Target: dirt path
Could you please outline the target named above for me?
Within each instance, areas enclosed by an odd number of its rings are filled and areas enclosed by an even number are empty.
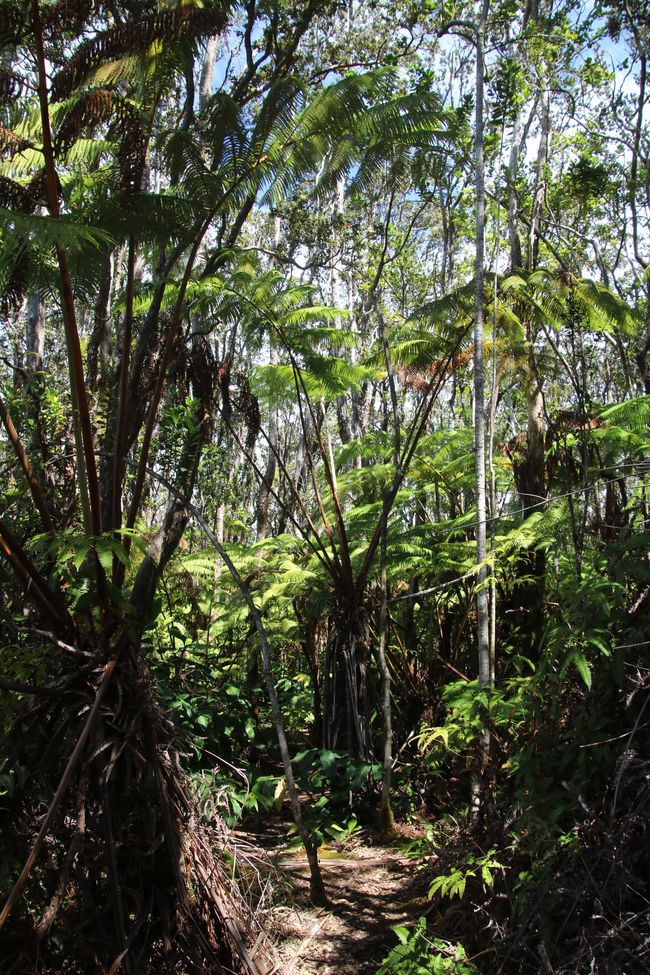
[[[431,905],[426,896],[428,877],[418,870],[418,862],[401,855],[397,848],[357,844],[353,848],[341,851],[325,850],[321,862],[323,876],[331,907],[324,909],[313,908],[309,899],[308,870],[304,855],[296,851],[276,851],[274,858],[291,887],[287,903],[272,908],[269,919],[277,939],[283,967],[277,969],[277,975],[360,975],[374,975],[380,962],[397,942],[392,925],[416,920]]]

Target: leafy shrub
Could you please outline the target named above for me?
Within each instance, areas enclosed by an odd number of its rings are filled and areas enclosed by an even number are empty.
[[[421,917],[413,931],[399,924],[393,928],[400,942],[388,954],[377,971],[376,975],[477,975],[478,969],[467,960],[465,951],[462,945],[454,945],[441,939],[428,939],[426,935],[426,919]]]
[[[381,780],[381,765],[354,759],[346,753],[328,750],[308,749],[295,756],[294,765],[297,785],[309,794],[321,793],[309,805],[306,817],[306,824],[318,846],[328,838],[342,843],[358,832],[361,828],[351,804]]]

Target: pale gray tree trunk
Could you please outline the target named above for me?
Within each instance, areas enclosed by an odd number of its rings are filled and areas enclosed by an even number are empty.
[[[27,305],[26,338],[26,349],[25,368],[28,373],[42,372],[44,359],[45,327],[45,311],[42,299],[39,294],[32,294],[29,299]]]
[[[272,404],[270,407],[268,424],[267,441],[268,452],[267,461],[259,491],[257,507],[257,542],[267,537],[269,518],[269,501],[277,466],[276,454],[278,447],[278,435],[279,427],[277,406]],[[269,352],[269,364],[277,364],[277,351],[271,342]]]
[[[212,94],[214,71],[218,51],[219,37],[213,36],[208,39],[201,69],[199,87],[199,108],[202,109]]]
[[[484,317],[483,300],[485,252],[484,116],[484,94],[485,76],[484,43],[489,0],[484,0],[476,30],[475,158],[476,216],[474,357],[474,433],[476,488],[476,559],[479,566],[476,593],[478,670],[479,687],[488,687],[491,683],[488,592],[486,559],[487,555],[486,510],[484,353],[483,342]],[[478,815],[482,798],[484,773],[487,763],[490,744],[490,733],[486,722],[479,738],[478,768],[472,778],[471,810],[474,817]]]
[[[484,47],[485,28],[489,4],[489,0],[484,0],[476,34],[477,59],[476,64],[475,174],[476,190],[476,223],[474,357],[474,433],[477,513],[476,524],[476,558],[479,565],[477,592],[477,623],[479,682],[482,687],[490,683],[490,668],[487,593],[486,583],[487,571],[485,564],[487,552],[486,535],[485,414],[484,363],[483,331],[484,327],[483,291],[484,287],[485,237],[484,134],[484,80],[485,76]]]

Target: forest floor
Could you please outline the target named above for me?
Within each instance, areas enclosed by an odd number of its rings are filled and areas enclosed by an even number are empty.
[[[371,834],[363,834],[344,845],[321,848],[319,860],[330,905],[325,908],[314,908],[309,899],[309,873],[304,851],[290,847],[282,826],[244,834],[247,839],[266,849],[277,869],[286,893],[276,892],[274,906],[269,909],[266,926],[272,930],[282,960],[276,971],[289,975],[374,975],[384,957],[397,942],[392,926],[416,921],[432,905],[426,895],[431,876],[419,868],[426,862],[401,854],[399,839],[394,846],[380,845]]]

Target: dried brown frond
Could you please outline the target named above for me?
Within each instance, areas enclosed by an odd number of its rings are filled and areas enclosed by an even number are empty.
[[[0,4],[0,46],[6,47],[18,44],[22,40],[27,18],[27,4],[13,3],[5,3]]]
[[[182,7],[176,10],[160,12],[102,32],[81,45],[67,64],[54,77],[52,87],[52,100],[59,101],[69,96],[88,76],[99,65],[128,56],[144,52],[156,41],[177,41],[187,36],[219,33],[225,25],[226,17],[224,12],[215,9],[209,10],[190,7]]]
[[[5,317],[19,306],[25,295],[30,263],[28,251],[22,251],[0,293],[0,313]]]
[[[30,87],[27,81],[8,68],[0,65],[0,104],[5,104],[13,102],[24,94]]]
[[[443,369],[450,374],[461,368],[467,366],[474,356],[474,347],[457,352],[450,361],[446,358],[439,358],[432,361],[426,368],[402,367],[395,368],[395,373],[406,388],[418,392],[424,392],[429,389],[432,379],[437,378]]]
[[[198,335],[193,337],[189,358],[189,371],[194,395],[201,403],[202,416],[203,422],[211,425],[213,421],[214,404],[217,388],[214,381],[216,362],[208,341],[204,336]]]
[[[261,427],[261,417],[258,400],[249,390],[247,382],[245,388],[243,389],[239,406],[244,416],[247,428],[247,437],[246,444],[247,450],[251,451],[253,448]]]
[[[567,432],[586,431],[596,429],[603,426],[602,422],[599,418],[587,415],[575,410],[561,410],[556,413],[553,424],[549,428],[547,435],[547,449],[558,436]]]
[[[0,207],[16,211],[25,214],[29,214],[33,213],[37,205],[37,201],[34,196],[31,183],[28,185],[24,185],[16,181],[4,176],[0,176]]]
[[[96,13],[101,4],[94,0],[61,0],[51,6],[43,6],[41,10],[41,21],[43,30],[49,34],[59,36],[63,34],[70,36],[78,35],[86,25],[91,17]]]
[[[577,283],[578,279],[576,276],[569,271],[565,270],[562,270],[559,275],[559,280],[562,285],[566,287],[571,288]]]
[[[118,152],[119,182],[119,188],[129,195],[137,194],[141,189],[147,154],[148,144],[148,136],[142,124],[134,113],[130,116],[124,115],[120,124],[121,144]]]
[[[58,127],[55,139],[55,148],[57,152],[66,152],[82,134],[86,130],[106,122],[111,118],[115,92],[108,88],[95,88],[86,92],[63,117]]]
[[[18,136],[11,130],[4,127],[0,126],[0,157],[5,158],[10,158],[26,149],[34,148],[33,144],[28,140]]]
[[[511,438],[509,441],[499,444],[498,447],[513,463],[518,463],[521,458],[525,458],[527,443],[527,435],[524,433],[520,433]]]
[[[412,369],[399,367],[394,371],[404,387],[415,392],[425,392],[428,388],[430,383],[429,379],[425,378],[423,374]]]
[[[48,201],[47,194],[47,180],[45,168],[42,168],[33,175],[27,187],[29,193],[36,206],[47,206]],[[57,174],[56,181],[57,193],[60,199],[62,196],[62,187]]]
[[[217,369],[215,374],[216,384],[221,395],[221,413],[225,422],[228,423],[232,414],[232,407],[230,395],[231,364],[229,360],[225,360]]]
[[[187,349],[184,344],[178,342],[173,360],[173,365],[170,377],[170,382],[175,386],[178,399],[183,402],[189,394],[189,359]]]
[[[137,193],[140,189],[146,161],[148,138],[138,109],[114,89],[109,87],[95,87],[83,93],[61,120],[56,136],[55,151],[65,153],[86,130],[93,130],[104,124],[108,125],[107,137],[118,144],[117,160],[120,175],[117,187],[129,193]]]

